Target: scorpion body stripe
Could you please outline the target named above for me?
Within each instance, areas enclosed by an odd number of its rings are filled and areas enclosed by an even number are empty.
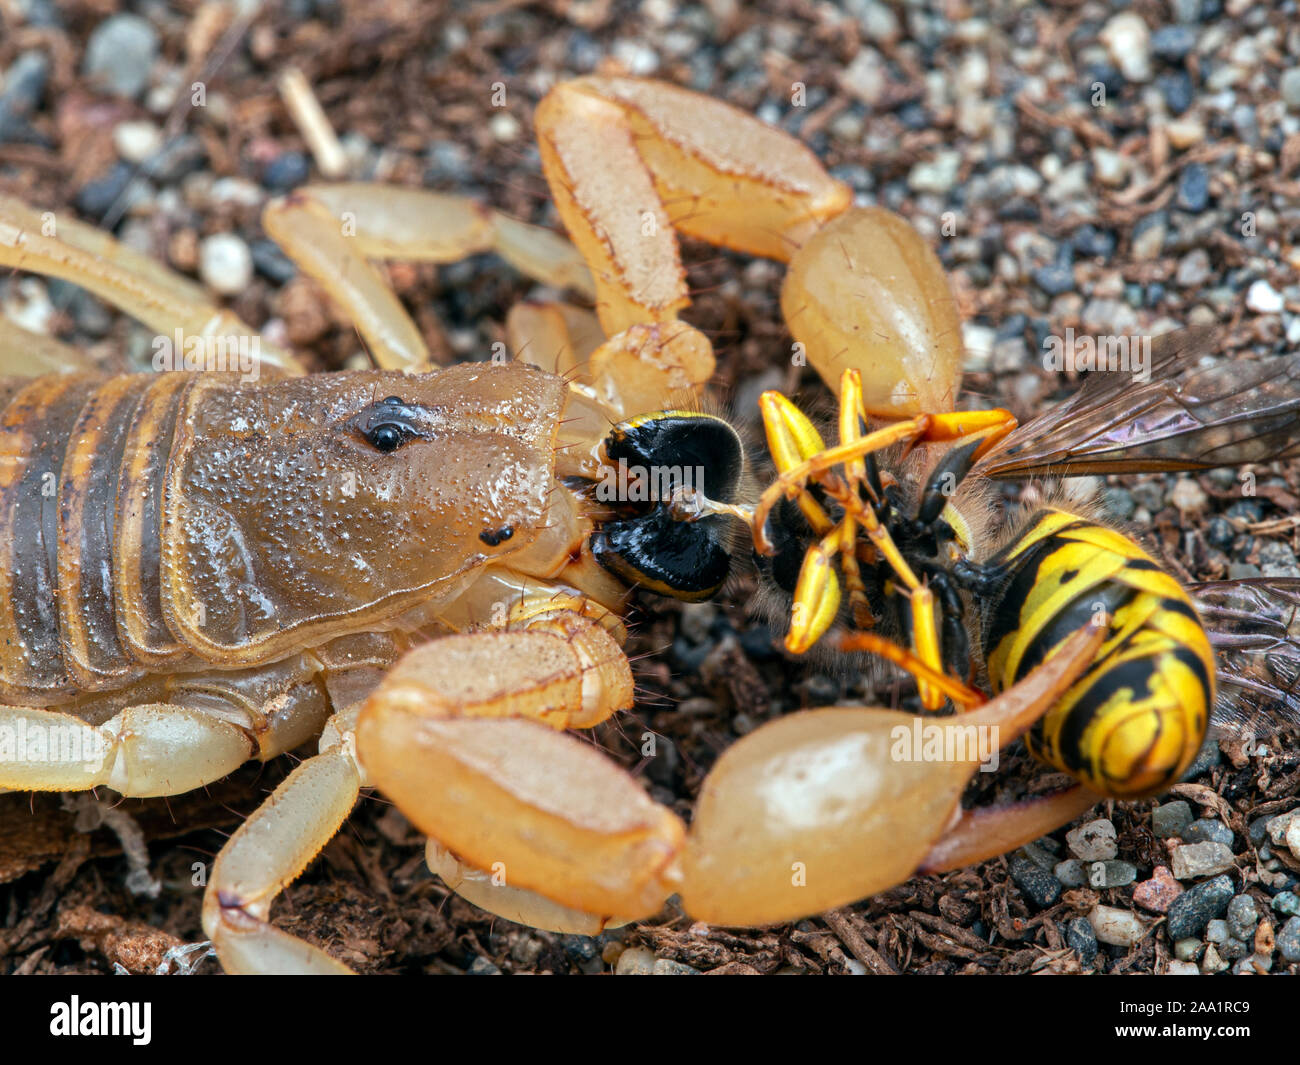
[[[1134,542],[1110,529],[1062,511],[1047,509],[1035,516],[1022,534],[990,561],[1000,590],[986,607],[984,645],[991,687],[1002,692],[1029,675],[1090,617],[1104,612],[1110,619],[1110,633],[1093,664],[1026,737],[1033,754],[1055,767],[1074,774],[1103,793],[1132,798],[1160,791],[1178,778],[1194,758],[1204,738],[1215,693],[1213,652],[1186,591]]]
[[[105,379],[94,374],[38,377],[13,395],[0,422],[0,574],[0,694],[7,702],[63,702],[77,691],[63,657],[57,606],[58,483],[71,431],[85,403]]]
[[[150,378],[143,375],[128,375],[110,378],[88,398],[70,434],[58,488],[58,532],[57,595],[60,636],[65,665],[82,691],[95,691],[118,687],[145,674],[141,665],[128,653],[119,640],[114,591],[114,529],[121,468],[127,432]]]
[[[114,588],[119,638],[134,659],[154,670],[174,669],[193,655],[166,624],[161,599],[160,529],[163,489],[178,411],[185,392],[197,378],[193,374],[173,372],[151,378],[125,440],[114,530],[113,554]]]

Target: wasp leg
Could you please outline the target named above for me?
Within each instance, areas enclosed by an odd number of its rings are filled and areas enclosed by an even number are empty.
[[[47,335],[31,332],[0,315],[0,376],[24,377],[52,373],[88,372],[102,369],[83,351]]]
[[[0,265],[68,280],[96,294],[173,343],[178,331],[185,345],[194,338],[231,338],[256,337],[257,332],[230,311],[219,306],[202,286],[115,240],[111,235],[61,214],[37,211],[11,197],[0,196]],[[304,372],[292,354],[259,338],[259,357],[262,364],[295,376]]]
[[[958,823],[939,840],[927,856],[919,871],[925,873],[936,873],[964,867],[1007,853],[1069,823],[1105,798],[1077,784],[1058,791],[1006,806],[964,811]]]
[[[1092,627],[1072,636],[1059,652],[1023,680],[970,714],[938,721],[878,709],[830,708],[794,713],[765,725],[726,750],[706,779],[697,806],[683,864],[682,902],[690,916],[715,924],[749,926],[790,920],[846,904],[889,888],[912,876],[953,819],[967,782],[993,752],[1027,730],[1092,662],[1104,633]],[[930,735],[941,739],[939,758],[929,754]]]
[[[540,894],[570,910],[582,911],[584,921],[643,917],[656,913],[675,888],[677,856],[686,830],[675,814],[651,800],[639,784],[591,745],[557,730],[589,727],[632,703],[632,681],[627,661],[616,641],[593,619],[563,610],[526,618],[526,630],[487,631],[443,638],[404,656],[364,705],[357,729],[357,754],[376,785],[423,831],[468,866],[494,874],[498,883]]]
[[[285,197],[269,202],[263,212],[263,228],[302,270],[320,284],[355,325],[380,367],[420,372],[431,367],[428,350],[418,330],[373,261],[391,259],[449,264],[480,252],[495,251],[527,275],[560,288],[573,288],[589,296],[594,294],[589,272],[573,247],[561,237],[545,229],[519,222],[464,197],[367,183],[304,186]]]
[[[932,686],[949,698],[960,708],[978,707],[987,701],[981,693],[940,671],[906,648],[884,637],[868,632],[851,632],[841,635],[838,645],[839,649],[846,652],[867,652],[890,661],[923,682]]]

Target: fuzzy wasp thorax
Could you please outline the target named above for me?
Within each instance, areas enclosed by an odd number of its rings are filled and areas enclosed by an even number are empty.
[[[695,412],[673,410],[652,412],[617,425],[604,440],[605,476],[594,488],[595,500],[609,509],[610,516],[600,524],[590,540],[593,554],[601,564],[627,582],[679,599],[700,600],[716,593],[729,574],[734,521],[729,513],[744,471],[744,449],[735,428],[719,417]]]

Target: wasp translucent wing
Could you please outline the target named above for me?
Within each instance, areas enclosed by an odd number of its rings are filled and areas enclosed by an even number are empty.
[[[976,469],[985,476],[1001,479],[1200,469],[1300,456],[1300,352],[1261,360],[1235,359],[1202,366],[1202,358],[1216,349],[1217,330],[1210,326],[1163,335],[1151,341],[1149,377],[1141,382],[1130,372],[1092,372],[1074,396],[1019,428],[981,460]]]
[[[1219,692],[1213,723],[1228,731],[1264,737],[1300,725],[1300,578],[1260,578],[1199,583],[1188,586],[1216,652]]]

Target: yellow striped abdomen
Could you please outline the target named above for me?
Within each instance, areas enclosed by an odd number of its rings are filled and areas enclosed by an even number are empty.
[[[1095,663],[1039,723],[1028,738],[1031,751],[1046,763],[1072,774],[1100,793],[1128,799],[1160,792],[1177,781],[1203,744],[1215,695],[1213,651],[1192,602],[1180,585],[1132,540],[1111,529],[1062,510],[1044,509],[1036,514],[1026,530],[987,564],[1003,577],[995,602],[986,608],[983,641],[991,685],[996,692],[1008,688],[1051,654],[1065,638],[1099,614],[1109,615],[1109,633]]]

